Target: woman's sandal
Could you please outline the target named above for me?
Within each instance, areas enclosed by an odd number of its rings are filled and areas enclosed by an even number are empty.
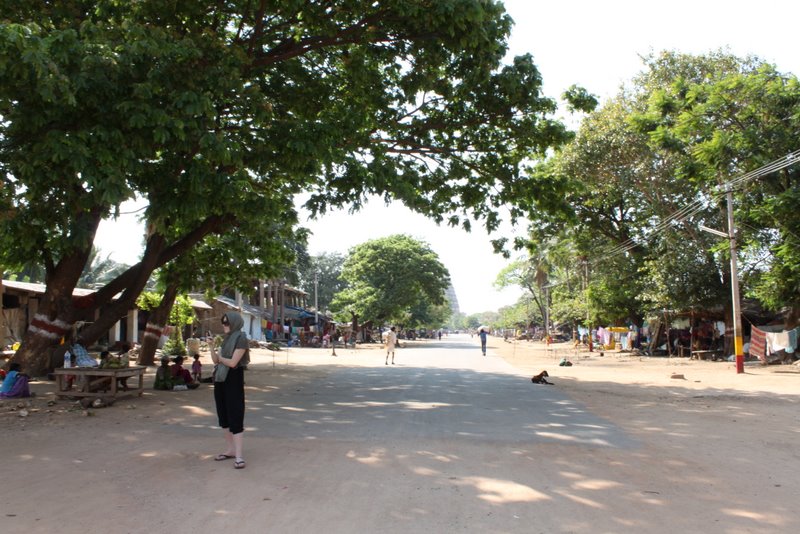
[[[235,458],[235,456],[233,455],[223,454],[219,454],[213,459],[216,461],[222,461]]]
[[[234,468],[237,469],[242,469],[246,467],[246,462],[241,458],[236,458],[235,462],[234,463]]]

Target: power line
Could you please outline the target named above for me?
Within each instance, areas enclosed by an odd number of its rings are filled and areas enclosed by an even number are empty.
[[[800,148],[759,168],[744,174],[717,186],[707,198],[699,199],[682,208],[663,220],[650,230],[649,236],[645,236],[645,240],[661,231],[671,224],[682,222],[707,209],[708,204],[719,198],[723,197],[728,191],[741,186],[748,182],[758,179],[777,171],[800,163]],[[596,264],[611,258],[619,254],[628,252],[639,245],[634,239],[630,238],[609,250],[604,255],[589,263]]]
[[[726,195],[728,190],[793,165],[800,163],[800,148],[755,170],[751,171],[715,187],[715,191],[711,192],[708,198],[699,199],[682,208],[663,220],[650,230],[649,236],[645,236],[646,240],[672,224],[682,222],[705,210],[711,202]],[[611,249],[599,258],[585,263],[592,265],[600,263],[620,254],[627,252],[639,245],[633,238],[629,239]],[[565,280],[549,284],[549,287],[563,285],[574,277],[569,274]],[[792,231],[791,234],[796,236]]]

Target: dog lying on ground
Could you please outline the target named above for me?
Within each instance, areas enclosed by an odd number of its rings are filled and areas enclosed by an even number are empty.
[[[537,384],[542,384],[553,385],[553,383],[546,380],[546,377],[549,377],[548,371],[544,370],[540,374],[534,375],[531,379],[532,383]]]

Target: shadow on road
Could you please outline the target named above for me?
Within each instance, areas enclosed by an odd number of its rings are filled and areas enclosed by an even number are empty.
[[[465,439],[482,442],[511,443],[553,442],[624,448],[632,447],[634,442],[613,425],[593,415],[554,386],[535,385],[512,375],[459,369],[400,367],[387,369],[365,368],[338,368],[327,376],[296,387],[290,391],[273,391],[265,396],[253,390],[248,397],[248,421],[252,432],[264,432],[271,436],[299,439],[330,439],[343,440],[411,438],[432,439]]]

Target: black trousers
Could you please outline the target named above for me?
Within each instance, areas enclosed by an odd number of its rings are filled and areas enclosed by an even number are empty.
[[[224,429],[228,429],[233,434],[243,433],[244,427],[243,423],[245,408],[244,385],[244,369],[240,368],[230,369],[224,382],[214,382],[214,395],[218,417],[219,426]]]

